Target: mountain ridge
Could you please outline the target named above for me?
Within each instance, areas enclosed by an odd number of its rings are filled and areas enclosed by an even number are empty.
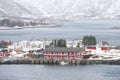
[[[120,4],[120,0],[0,0],[0,14],[2,15],[22,17],[52,17],[68,19],[120,19]]]

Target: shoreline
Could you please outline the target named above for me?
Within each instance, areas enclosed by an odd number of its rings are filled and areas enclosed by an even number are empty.
[[[20,26],[11,27],[7,26],[9,27],[0,27],[0,30],[18,30],[31,28],[49,28],[58,27],[64,24],[49,24],[47,25],[42,25],[30,26],[26,26],[18,27]]]
[[[23,29],[34,29],[34,28],[53,28],[53,27],[57,27],[57,26],[40,26],[40,27],[35,27],[33,26],[33,27],[23,27],[19,29],[9,28],[9,29],[0,29],[0,30],[23,30]],[[59,27],[59,26],[58,27]]]
[[[42,65],[40,64],[47,65],[61,65],[60,62],[61,61],[48,60],[50,61],[46,60],[41,60],[35,59],[37,60],[32,61],[34,60],[18,60],[10,61],[10,60],[6,62],[0,62],[0,65],[9,64],[7,65],[12,64],[20,64],[18,65],[23,64],[25,65],[26,64],[34,65],[33,64],[35,65],[36,64]],[[74,60],[76,61],[66,61],[69,63],[64,65],[88,65],[101,64],[114,65],[120,65],[120,59],[116,60],[90,60],[84,59],[80,61]]]

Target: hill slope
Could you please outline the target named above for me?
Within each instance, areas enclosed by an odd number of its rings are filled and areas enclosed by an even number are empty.
[[[120,0],[0,0],[0,15],[16,16],[25,17],[36,17],[47,16],[67,18],[73,18],[90,19],[120,19]]]

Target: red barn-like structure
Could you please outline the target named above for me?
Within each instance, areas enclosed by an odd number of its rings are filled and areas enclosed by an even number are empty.
[[[46,48],[43,53],[44,53],[44,56],[45,60],[63,60],[61,61],[66,60],[78,60],[82,58],[82,54],[81,56],[82,53],[82,49],[80,48],[73,48],[59,47],[48,47],[50,48]]]

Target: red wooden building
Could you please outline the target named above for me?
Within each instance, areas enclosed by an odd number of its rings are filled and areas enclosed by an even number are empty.
[[[88,51],[93,51],[94,50],[95,51],[99,49],[101,51],[106,51],[111,50],[111,47],[103,47],[91,46],[86,46],[85,50]]]
[[[111,47],[101,47],[102,52],[103,51],[107,51],[111,49]]]
[[[96,50],[96,46],[86,46],[86,51],[89,50]]]
[[[11,55],[10,54],[8,51],[9,51],[8,48],[9,47],[4,46],[0,46],[0,57],[3,57]]]
[[[0,53],[0,57],[10,56],[9,55],[11,54],[7,52],[3,52],[5,53]]]
[[[78,48],[72,48],[58,47],[49,47],[51,48],[46,48],[44,51],[44,56],[45,60],[78,60],[82,58],[81,53],[82,53],[82,49]]]

